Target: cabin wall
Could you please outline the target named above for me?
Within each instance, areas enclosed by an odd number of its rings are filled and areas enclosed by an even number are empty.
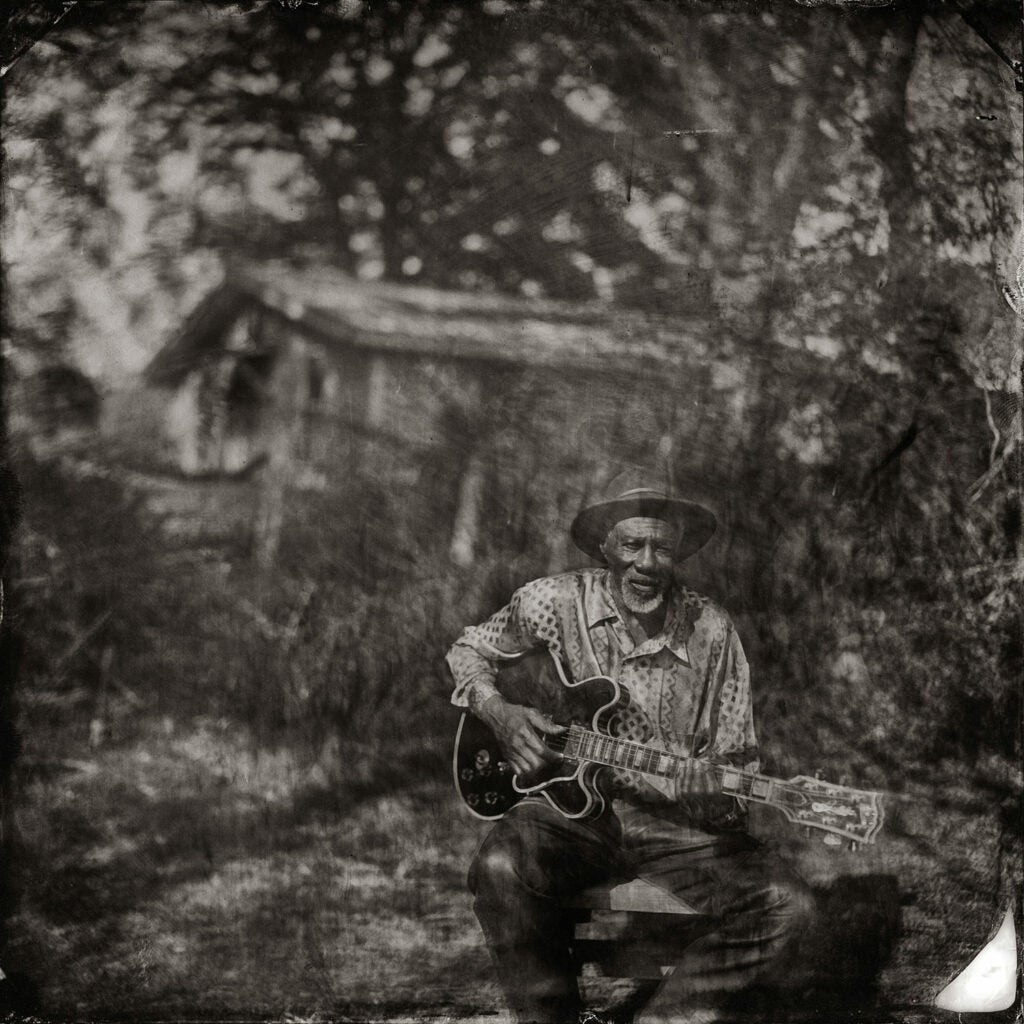
[[[689,486],[693,481],[674,480],[674,466],[682,460],[697,479],[713,478],[751,426],[733,376],[715,367],[693,368],[684,373],[643,372],[628,376],[466,361],[436,360],[385,353],[323,353],[338,380],[331,395],[324,395],[318,422],[320,431],[335,430],[335,441],[321,445],[318,466],[325,489],[346,489],[355,475],[369,475],[377,484],[416,487],[426,518],[446,526],[450,557],[458,564],[468,565],[495,543],[524,545],[538,533],[549,538],[548,567],[554,572],[572,557],[563,528],[585,496],[603,492],[625,474],[641,474],[663,487]],[[332,425],[332,409],[340,412]]]
[[[674,466],[683,461],[695,480],[713,479],[750,427],[737,374],[712,366],[674,373],[638,371],[630,376],[441,359],[330,346],[308,336],[295,335],[277,357],[275,375],[283,374],[286,361],[294,420],[263,416],[262,450],[274,450],[276,432],[292,431],[289,487],[335,494],[340,501],[359,480],[372,480],[375,486],[416,488],[425,521],[444,524],[450,556],[457,564],[468,565],[495,544],[525,545],[540,532],[548,541],[548,568],[555,571],[573,557],[563,527],[586,496],[601,493],[632,472],[628,486],[635,485],[637,473],[665,488],[689,487],[693,481],[673,479]]]
[[[331,477],[344,477],[358,459],[367,412],[367,392],[370,369],[367,355],[351,350],[334,350],[306,336],[301,356],[305,387],[301,413],[301,427],[297,443],[296,458],[309,469],[308,479],[320,481],[319,486],[329,486]]]
[[[307,341],[306,355],[311,381],[309,396],[304,411],[303,434],[297,455],[331,479],[341,479],[355,468],[371,468],[383,476],[393,476],[408,481],[417,477],[423,453],[438,443],[446,443],[452,411],[476,403],[478,371],[451,363],[400,354],[333,348]]]

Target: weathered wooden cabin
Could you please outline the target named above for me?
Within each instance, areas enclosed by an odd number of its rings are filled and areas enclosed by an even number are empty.
[[[465,563],[471,556],[484,458],[470,441],[500,431],[506,417],[525,414],[507,409],[509,395],[530,396],[539,436],[528,444],[545,458],[558,458],[551,446],[564,447],[578,463],[592,447],[595,462],[613,452],[616,436],[631,438],[627,447],[665,448],[682,408],[707,412],[706,394],[738,382],[731,343],[706,319],[683,320],[619,309],[603,303],[570,303],[358,281],[335,270],[272,264],[233,272],[201,302],[146,369],[146,383],[163,395],[164,454],[185,475],[238,474],[257,467],[265,483],[261,499],[263,550],[272,553],[286,487],[329,488],[358,460],[372,459],[379,472],[414,478],[423,466],[415,451],[453,444],[462,450],[452,541],[452,556]],[[408,459],[378,458],[382,447],[413,451]],[[711,441],[718,428],[705,422]]]
[[[299,270],[276,264],[232,273],[198,305],[171,341],[155,357],[145,372],[146,383],[174,393],[167,412],[167,435],[180,468],[187,473],[236,472],[266,452],[266,426],[277,426],[273,399],[285,398],[299,419],[300,451],[315,451],[325,440],[318,414],[357,432],[373,431],[413,440],[430,431],[443,404],[463,388],[475,393],[489,377],[525,368],[543,369],[560,376],[603,374],[626,378],[673,374],[710,355],[713,342],[710,321],[660,318],[594,303],[581,304],[454,292],[414,286],[360,282],[336,271],[320,268]]]

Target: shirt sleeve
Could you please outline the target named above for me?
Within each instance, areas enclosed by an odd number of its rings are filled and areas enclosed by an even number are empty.
[[[756,772],[760,766],[759,753],[754,724],[749,668],[743,648],[735,629],[730,625],[715,668],[715,702],[717,714],[713,716],[711,740],[706,753],[726,759],[733,765]]]
[[[455,682],[451,704],[473,710],[497,692],[495,685],[498,663],[511,660],[545,645],[550,646],[550,640],[542,631],[544,610],[535,607],[538,580],[517,590],[508,604],[482,623],[466,628],[447,653],[446,660]]]

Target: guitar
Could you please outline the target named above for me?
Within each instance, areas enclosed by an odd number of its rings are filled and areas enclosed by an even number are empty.
[[[696,762],[714,776],[723,794],[776,807],[793,823],[828,833],[823,840],[833,846],[846,839],[853,845],[874,842],[884,822],[881,793],[853,789],[802,775],[785,781],[731,766],[688,758],[612,735],[612,719],[624,703],[622,690],[614,680],[600,675],[577,682],[568,680],[560,663],[552,657],[547,663],[554,666],[555,680],[548,674],[527,673],[525,689],[521,674],[509,685],[510,668],[499,671],[499,689],[508,700],[536,707],[567,728],[566,732],[543,737],[550,748],[561,755],[561,760],[527,775],[518,775],[507,761],[495,736],[487,726],[467,713],[462,714],[456,733],[453,766],[455,787],[471,813],[484,820],[498,819],[527,795],[540,794],[565,817],[576,819],[598,814],[605,807],[609,793],[603,775],[605,767],[665,779],[675,778]]]

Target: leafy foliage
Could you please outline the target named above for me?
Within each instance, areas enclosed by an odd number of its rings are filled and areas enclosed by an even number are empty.
[[[901,288],[879,289],[888,278],[927,278],[940,260],[979,266],[1002,247],[1016,181],[1012,92],[980,41],[948,13],[813,11],[638,3],[611,10],[604,4],[327,3],[297,7],[263,1],[212,7],[169,3],[80,4],[13,70],[8,102],[8,225],[16,352],[39,359],[76,339],[72,356],[90,371],[114,377],[140,365],[225,260],[274,254],[328,260],[361,275],[569,297],[599,296],[654,309],[717,311],[747,333],[802,348],[828,342],[867,360],[893,362]],[[1013,29],[1010,6],[987,11],[993,32]],[[121,341],[105,358],[96,340],[105,333]],[[996,353],[995,377],[1005,379],[1008,353]]]

